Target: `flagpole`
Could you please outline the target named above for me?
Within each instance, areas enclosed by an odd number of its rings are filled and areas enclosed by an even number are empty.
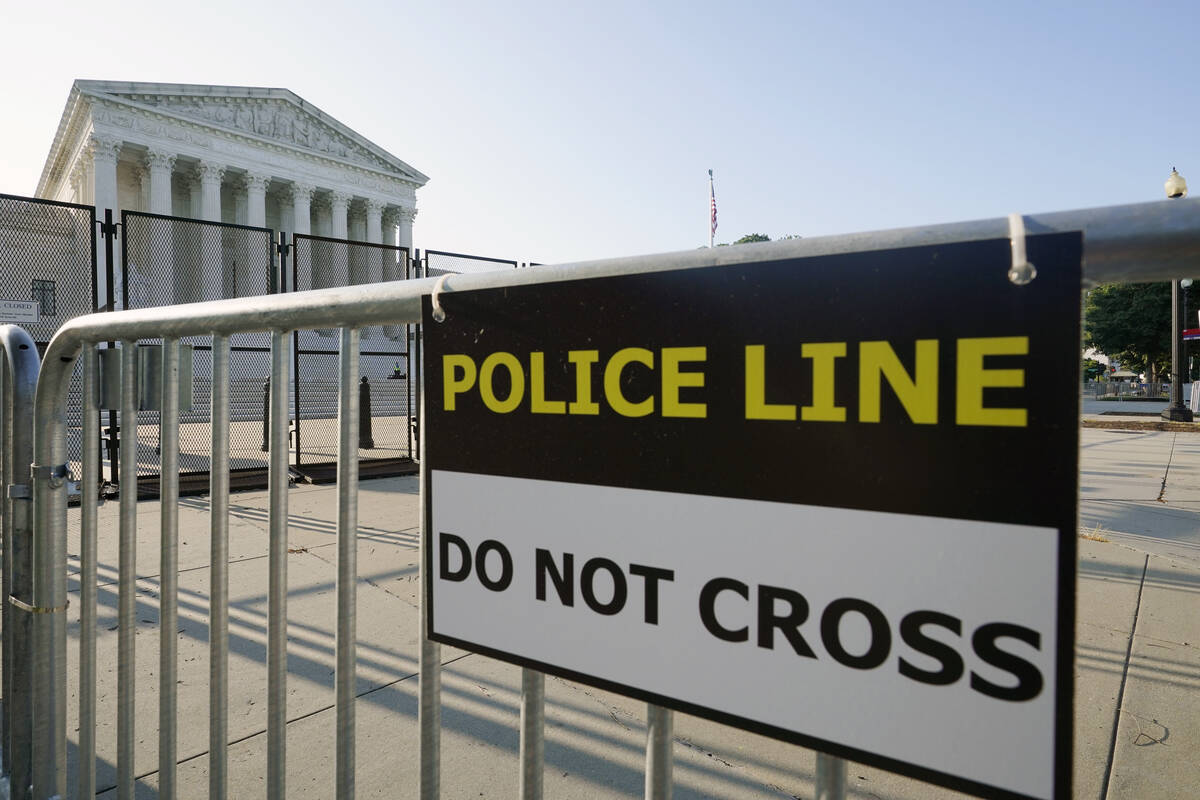
[[[713,170],[709,168],[708,172],[710,187],[710,226],[709,246],[711,249],[714,245],[714,237],[717,226],[716,211],[715,194],[713,182]]]

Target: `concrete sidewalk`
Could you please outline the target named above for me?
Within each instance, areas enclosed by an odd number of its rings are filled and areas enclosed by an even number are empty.
[[[1075,732],[1075,796],[1081,798],[1200,798],[1200,471],[1200,435],[1084,429],[1082,435]],[[418,502],[415,478],[363,481],[359,514],[357,795],[361,797],[417,797]],[[297,486],[289,492],[289,593],[288,795],[294,797],[333,797],[335,486]],[[267,536],[265,491],[233,495],[230,544],[231,604],[230,785],[233,798],[265,795]],[[483,657],[443,647],[442,797],[512,798],[517,794],[520,669]],[[592,799],[641,797],[644,765],[645,705],[557,678],[547,678],[546,797]],[[814,754],[810,751],[676,713],[675,718],[675,798],[812,798]],[[209,540],[206,498],[186,498],[180,504],[179,757],[180,797],[207,797],[208,569]],[[137,681],[139,798],[155,796],[157,759],[159,505],[139,503]],[[113,787],[115,775],[117,503],[103,506],[100,535],[99,683],[100,709],[98,787]],[[963,795],[856,764],[849,764],[850,796],[860,798],[949,798]],[[71,623],[68,732],[77,738],[77,617]],[[78,554],[78,510],[73,508],[70,553]]]

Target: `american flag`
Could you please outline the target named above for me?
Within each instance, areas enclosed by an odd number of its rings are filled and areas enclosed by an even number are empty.
[[[715,193],[713,185],[713,173],[711,169],[708,172],[710,180],[710,238],[715,235],[718,226],[717,215],[717,208],[715,198]]]

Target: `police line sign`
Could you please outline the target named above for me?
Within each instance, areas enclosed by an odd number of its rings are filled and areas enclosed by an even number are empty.
[[[1059,233],[1028,239],[1038,277],[1025,287],[1009,283],[1007,240],[760,262],[442,294],[445,322],[426,321],[426,610],[433,639],[986,797],[1068,797],[1070,789],[1078,423],[1076,393],[1081,238]]]

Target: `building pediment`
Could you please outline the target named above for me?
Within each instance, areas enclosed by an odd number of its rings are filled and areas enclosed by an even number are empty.
[[[76,86],[82,94],[93,99],[183,120],[198,125],[291,148],[319,156],[359,165],[422,185],[428,180],[426,176],[288,90],[245,87],[201,86],[174,84],[139,84],[77,81]]]

